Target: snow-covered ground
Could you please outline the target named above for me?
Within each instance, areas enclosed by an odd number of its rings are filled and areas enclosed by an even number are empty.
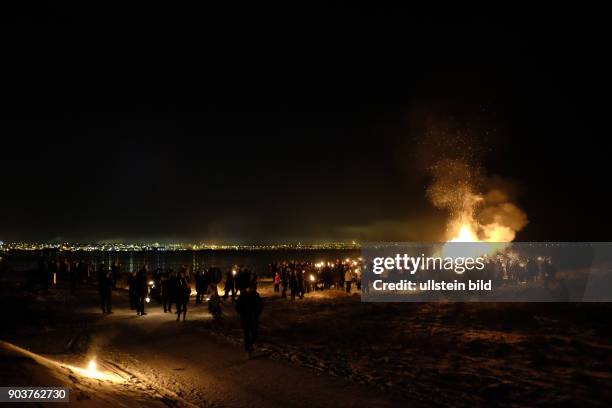
[[[136,406],[159,407],[167,406],[164,400],[164,396],[155,390],[148,389],[133,381],[133,377],[114,365],[101,363],[94,372],[86,367],[81,367],[69,364],[65,359],[56,360],[51,357],[45,357],[23,349],[12,344],[0,341],[0,361],[2,361],[2,370],[0,370],[0,377],[2,386],[65,387],[70,388],[70,404],[58,404],[63,405],[90,407],[119,407]]]
[[[161,306],[150,304],[146,316],[139,317],[128,308],[126,292],[120,291],[113,293],[114,311],[112,315],[102,316],[96,307],[97,293],[93,288],[82,288],[74,298],[63,291],[54,291],[44,294],[23,293],[12,300],[27,304],[29,324],[15,315],[6,319],[6,326],[12,326],[5,339],[38,353],[37,358],[53,362],[61,371],[73,367],[72,377],[65,378],[61,383],[72,388],[83,382],[95,384],[97,388],[79,386],[73,396],[99,393],[101,400],[109,400],[108,393],[121,393],[125,399],[118,406],[128,400],[136,406],[150,406],[154,403],[176,406],[257,406],[266,407],[289,406],[381,406],[401,406],[403,398],[385,396],[377,390],[355,384],[350,381],[274,358],[266,348],[259,348],[253,359],[247,359],[241,344],[233,336],[239,332],[232,302],[228,300],[224,305],[225,325],[220,328],[214,325],[205,305],[194,305],[193,300],[185,322],[176,322],[175,315],[164,314]],[[119,376],[120,380],[113,383],[84,377],[78,370],[87,367],[87,363],[95,358],[102,373]],[[13,382],[21,376],[3,376],[2,384],[27,385]],[[39,383],[43,386],[48,377],[43,376]]]
[[[175,315],[164,314],[161,306],[150,303],[147,316],[139,317],[127,307],[127,297],[123,291],[114,292],[114,314],[102,317],[97,307],[97,292],[92,288],[81,288],[76,296],[69,296],[61,289],[39,294],[11,290],[2,294],[4,339],[58,362],[83,368],[91,358],[96,358],[103,370],[121,376],[122,382],[105,385],[110,390],[120,392],[131,404],[149,406],[155,403],[178,406],[399,406],[413,405],[466,406],[493,404],[532,406],[544,404],[561,405],[579,403],[583,406],[609,406],[612,399],[612,332],[610,324],[611,306],[602,304],[363,304],[357,295],[334,291],[316,292],[294,302],[274,296],[267,284],[261,288],[265,303],[260,332],[260,342],[255,359],[247,360],[242,350],[241,332],[231,301],[224,301],[224,326],[214,325],[205,306],[191,303],[186,322],[175,322]]]

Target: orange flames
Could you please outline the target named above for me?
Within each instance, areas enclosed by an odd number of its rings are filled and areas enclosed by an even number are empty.
[[[520,192],[520,187],[514,182],[496,175],[489,175],[481,165],[481,160],[486,147],[478,143],[479,138],[474,135],[471,126],[464,126],[462,122],[443,118],[433,115],[425,121],[425,133],[419,148],[426,171],[432,180],[426,191],[427,197],[435,207],[446,212],[449,216],[446,232],[440,239],[447,244],[465,242],[482,244],[490,247],[489,253],[504,247],[516,238],[516,233],[525,227],[528,222],[526,214],[513,202]],[[466,247],[461,244],[453,247]]]
[[[515,238],[516,232],[510,226],[501,224],[498,219],[493,218],[493,222],[483,223],[477,218],[479,206],[485,204],[484,199],[480,196],[466,198],[458,214],[449,221],[446,243],[442,248],[441,252],[444,257],[471,257],[490,256],[502,250]],[[470,245],[452,245],[455,243],[474,243]]]
[[[459,231],[457,235],[451,238],[448,242],[477,242],[479,241],[477,236],[470,225],[466,224],[462,224]]]

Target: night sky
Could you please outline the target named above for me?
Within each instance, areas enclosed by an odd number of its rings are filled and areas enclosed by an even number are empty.
[[[254,10],[79,8],[22,9],[2,15],[2,66],[0,240],[130,241],[199,241],[232,243],[309,242],[364,240],[438,240],[447,216],[428,202],[424,194],[428,181],[420,142],[431,125],[447,124],[451,130],[467,135],[482,153],[482,164],[488,174],[501,176],[518,186],[517,203],[526,212],[530,222],[517,238],[526,241],[608,241],[612,238],[609,205],[604,198],[609,187],[609,150],[604,129],[596,124],[604,114],[601,56],[604,29],[596,21],[566,24],[555,18],[502,21],[485,16],[462,20],[417,19],[402,11],[271,9]]]

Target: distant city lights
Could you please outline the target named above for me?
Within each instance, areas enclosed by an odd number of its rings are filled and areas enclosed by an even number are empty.
[[[147,243],[45,243],[20,242],[6,243],[0,240],[0,250],[7,251],[14,250],[29,251],[53,250],[70,252],[83,251],[87,252],[96,251],[123,252],[154,251],[189,251],[212,250],[234,250],[238,251],[267,250],[328,250],[361,249],[360,244],[355,242],[347,243],[339,242],[335,243],[313,244],[282,244],[248,245],[207,244],[205,243],[197,244],[169,243],[171,244]]]

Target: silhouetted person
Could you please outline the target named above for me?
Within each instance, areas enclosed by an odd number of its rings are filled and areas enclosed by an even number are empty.
[[[236,309],[239,315],[244,335],[244,346],[249,358],[252,358],[253,346],[257,340],[258,334],[259,317],[263,309],[263,302],[257,291],[252,288],[246,288],[244,293],[239,298],[236,303]]]
[[[249,270],[241,267],[238,272],[237,274],[236,281],[236,288],[238,292],[239,290],[241,295],[250,285],[251,283],[251,274]]]
[[[109,271],[106,269],[105,264],[101,264],[97,273],[98,277],[98,285],[101,301],[101,308],[103,313],[110,314],[112,313],[111,303],[112,289],[112,279]]]
[[[291,300],[295,300],[296,294],[297,296],[298,286],[298,279],[295,270],[292,270],[289,279],[289,283]]]
[[[333,270],[334,279],[336,284],[336,289],[344,288],[344,268],[342,264],[341,264],[339,260],[337,260]]]
[[[137,315],[146,315],[145,309],[145,305],[147,294],[148,296],[147,266],[145,265],[138,271],[136,276],[137,304]]]
[[[329,265],[325,265],[321,271],[321,278],[323,281],[323,289],[329,289],[334,282],[334,275],[333,275],[331,267]]]
[[[121,272],[120,271],[120,267],[118,264],[114,263],[111,268],[113,284],[113,289],[116,289],[116,285],[120,277]]]
[[[203,291],[202,292],[202,301],[206,295],[208,291],[208,288],[211,282],[211,275],[209,270],[204,270],[202,271],[201,272],[201,283]]]
[[[232,300],[235,300],[236,291],[235,278],[236,271],[237,270],[233,269],[227,272],[225,284],[224,289],[224,294],[223,298],[227,300],[228,294],[231,290],[232,296]]]
[[[191,289],[188,277],[184,268],[181,268],[176,283],[176,289],[177,299],[176,303],[177,307],[177,321],[179,321],[181,313],[183,314],[183,321],[185,320],[187,311],[187,307],[189,299],[191,293]]]

